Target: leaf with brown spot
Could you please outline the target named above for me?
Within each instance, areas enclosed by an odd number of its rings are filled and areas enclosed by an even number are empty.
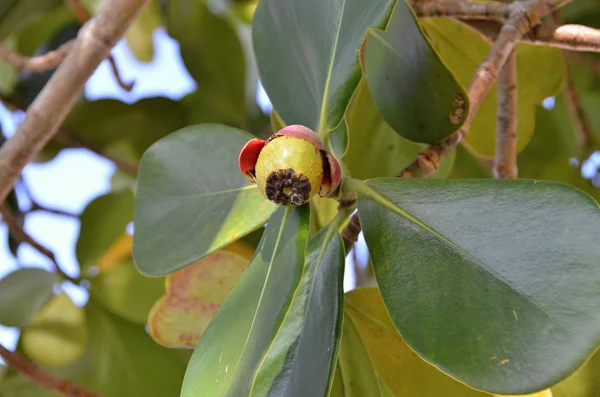
[[[166,347],[185,348],[194,348],[208,325],[237,282],[248,265],[250,258],[246,258],[228,250],[220,250],[166,277],[166,295],[156,302],[149,315],[148,322],[149,333],[156,342]]]

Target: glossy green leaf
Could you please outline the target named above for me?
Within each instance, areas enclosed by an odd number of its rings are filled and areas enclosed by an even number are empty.
[[[359,0],[332,0],[325,3],[318,0],[262,0],[255,12],[253,23],[253,41],[261,80],[274,107],[287,125],[300,124],[322,132],[339,124],[361,77],[361,72],[358,60],[358,51],[367,30],[372,27],[382,28],[386,25],[395,1],[391,0],[373,0],[366,2]]]
[[[21,268],[7,275],[0,280],[0,317],[0,324],[11,327],[22,327],[28,324],[36,313],[52,295],[54,285],[59,281],[55,274],[42,269],[34,268]]]
[[[366,79],[374,101],[386,122],[403,137],[412,141],[431,144],[439,142],[453,134],[463,123],[468,113],[469,103],[467,94],[454,75],[444,64],[425,36],[413,11],[404,0],[399,0],[385,31],[371,29],[367,36],[362,50],[364,54],[363,65]]]
[[[505,181],[483,180],[406,180],[395,178],[380,178],[365,184],[353,181],[350,185],[359,190],[359,215],[381,292],[392,320],[409,346],[441,370],[475,388],[501,394],[528,394],[545,389],[567,377],[583,364],[596,348],[600,335],[600,318],[597,314],[600,292],[597,287],[600,282],[600,247],[597,243],[595,232],[600,226],[600,214],[597,203],[586,194],[562,184],[527,180]]]
[[[383,396],[375,370],[363,341],[352,318],[344,313],[343,322],[343,329],[339,355],[335,372],[335,376],[330,397],[360,397],[365,396],[374,397]]]
[[[600,388],[600,378],[598,375],[600,372],[600,353],[596,352],[586,364],[581,369],[561,383],[552,388],[553,397],[596,397]]]
[[[82,356],[86,348],[88,337],[88,330],[84,310],[76,305],[64,292],[53,297],[34,317],[30,325],[23,329],[21,340],[23,350],[31,360],[45,367],[62,367],[70,364]]]
[[[162,346],[178,348],[195,348],[200,338],[235,285],[247,267],[252,257],[246,258],[228,250],[224,249],[207,256],[193,264],[170,274],[165,277],[165,284],[166,294],[159,299],[153,306],[148,318],[148,332],[155,341]]]
[[[133,104],[129,104],[113,99],[104,99],[80,103],[70,114],[64,123],[64,129],[76,137],[90,144],[102,147],[125,141],[130,145],[137,157],[141,157],[145,150],[156,141],[170,133],[184,126],[187,120],[186,108],[179,103],[166,98],[155,97],[143,99]]]
[[[198,85],[197,91],[185,98],[184,102],[191,111],[191,123],[215,122],[241,127],[245,116],[245,62],[243,50],[236,32],[230,21],[222,16],[213,14],[209,9],[206,1],[170,0],[164,2],[164,14],[168,34],[179,42],[182,59],[187,69]]]
[[[347,153],[349,144],[348,129],[346,120],[344,119],[336,128],[329,133],[329,146],[332,152],[336,157],[341,158]]]
[[[566,80],[566,67],[562,53],[559,49],[521,43],[516,46],[518,69],[518,128],[517,151],[522,151],[527,145],[534,131],[535,111],[534,106],[540,104],[544,99],[558,94],[564,87]],[[490,52],[491,44],[468,27],[457,21],[447,18],[429,18],[421,21],[422,25],[445,64],[451,69],[463,87],[467,87],[471,82],[476,68]],[[495,128],[497,109],[497,92],[495,84],[481,105],[470,127],[469,132],[465,138],[475,151],[484,156],[493,157],[495,152]]]
[[[240,238],[264,225],[277,206],[263,197],[254,184],[250,183],[239,171],[238,156],[241,149],[252,136],[238,129],[214,124],[207,124],[187,127],[172,134],[153,145],[142,157],[138,179],[138,187],[134,223],[135,227],[133,251],[134,260],[142,273],[150,275],[164,275],[190,264]]]
[[[301,282],[305,259],[305,251],[308,231],[309,211],[307,205],[296,208],[279,208],[269,221],[259,246],[247,269],[201,338],[188,366],[182,389],[181,397],[194,397],[200,394],[215,396],[226,396],[262,395],[269,390],[256,390],[259,375],[264,375],[268,356],[277,352],[280,345],[278,337],[283,330],[286,314],[291,312],[295,294]]]
[[[477,391],[466,386],[449,377],[422,359],[406,345],[390,318],[377,287],[368,287],[353,290],[346,294],[345,301],[346,312],[353,321],[366,347],[378,375],[389,389],[393,396],[446,397],[489,397],[489,394]]]
[[[135,198],[131,190],[126,189],[118,192],[113,192],[99,197],[91,201],[80,216],[81,224],[79,235],[76,245],[76,255],[82,271],[86,271],[93,266],[97,266],[97,262],[101,257],[118,238],[122,236],[126,229],[126,227],[133,219],[133,215],[135,202]]]
[[[362,80],[353,98],[346,117],[349,143],[348,150],[343,159],[346,163],[353,178],[366,179],[375,177],[392,176],[397,174],[414,161],[418,153],[427,146],[409,141],[398,134],[383,120],[372,99],[367,84]],[[440,168],[434,176],[444,178],[450,171],[454,160],[454,150],[442,162]]]
[[[259,368],[251,389],[252,396],[326,396],[332,382],[341,331],[343,308],[343,277],[345,258],[342,241],[337,232],[339,217],[329,226],[323,229],[308,241],[304,268],[292,301],[279,330]]]
[[[99,275],[91,280],[90,294],[94,296],[98,302],[100,302],[111,312],[135,323],[145,324],[147,320],[150,310],[154,304],[165,292],[164,282],[164,278],[151,278],[140,274],[132,261],[125,261],[104,272],[100,272]]]

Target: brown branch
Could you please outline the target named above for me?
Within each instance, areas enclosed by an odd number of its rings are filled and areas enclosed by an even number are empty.
[[[575,129],[577,133],[581,146],[585,147],[590,144],[593,135],[591,125],[581,103],[579,93],[575,85],[571,74],[570,67],[568,67],[569,71],[568,71],[566,92],[564,97],[565,103],[570,112],[575,124]]]
[[[53,139],[60,144],[72,148],[81,148],[86,149],[114,163],[118,169],[132,175],[136,175],[138,171],[139,166],[137,162],[125,160],[104,151],[103,149],[76,137],[71,133],[60,127],[59,130]],[[22,106],[7,98],[0,97],[0,101],[11,111],[25,111]],[[59,214],[56,210],[53,210],[39,206],[41,211],[42,210]],[[64,213],[65,217],[71,214]]]
[[[542,24],[535,27],[523,36],[522,41],[530,44],[542,46],[548,46],[570,51],[585,52],[600,52],[600,30],[580,25],[569,24],[565,25],[555,24]],[[479,33],[484,35],[487,39],[492,41],[496,39],[502,26],[500,23],[493,21],[463,20],[461,22],[474,29]]]
[[[0,355],[11,368],[20,373],[24,377],[34,381],[45,389],[53,391],[68,397],[102,397],[100,394],[86,390],[80,386],[72,384],[53,375],[43,370],[34,363],[26,358],[16,353],[9,350],[0,343]]]
[[[73,48],[28,109],[15,134],[0,147],[0,206],[4,201],[18,179],[24,166],[35,157],[54,136],[79,97],[87,81],[103,59],[107,57],[112,48],[121,37],[134,19],[149,0],[107,0],[98,14],[81,28]]]
[[[518,173],[517,160],[517,58],[516,51],[513,50],[507,60],[498,77],[498,103],[496,152],[494,166],[494,176],[498,179],[515,179]]]
[[[16,240],[23,242],[28,244],[34,248],[43,255],[50,259],[54,265],[57,265],[56,257],[52,251],[41,244],[34,239],[27,233],[24,230],[18,223],[15,217],[5,205],[0,208],[0,213],[4,222],[8,226],[9,232]]]
[[[55,267],[57,272],[66,280],[68,280],[75,284],[76,284],[80,281],[67,275],[58,264],[56,257],[52,251],[37,241],[31,236],[20,226],[15,217],[5,205],[0,208],[0,212],[3,222],[8,226],[9,232],[16,240],[28,244],[50,260]]]
[[[526,0],[508,4],[511,10],[510,17],[502,28],[487,57],[478,67],[468,89],[468,94],[470,102],[470,112],[462,127],[454,134],[441,143],[431,145],[418,155],[416,160],[396,176],[409,178],[430,176],[436,171],[442,158],[458,145],[467,132],[480,106],[492,86],[495,82],[498,71],[502,68],[517,43],[527,31],[540,22],[541,18],[560,6],[565,5],[572,0]]]
[[[40,72],[50,70],[56,68],[63,60],[74,44],[74,40],[72,40],[62,45],[57,49],[39,56],[31,57],[24,56],[13,51],[2,45],[0,45],[0,59],[12,66],[18,69],[27,71]]]
[[[78,0],[65,0],[65,3],[72,8],[74,14],[76,18],[82,25],[86,23],[90,20],[91,16],[88,12]],[[118,85],[126,91],[129,92],[132,90],[135,84],[135,81],[133,81],[126,83],[123,79],[118,68],[115,60],[113,56],[109,54],[108,59],[112,72]]]
[[[466,134],[477,111],[496,79],[497,71],[501,70],[519,40],[521,40],[524,34],[540,22],[541,18],[558,8],[568,4],[571,0],[526,0],[507,4],[510,9],[508,20],[502,27],[494,44],[486,59],[476,70],[475,75],[468,89],[468,94],[470,102],[470,112],[462,127],[454,134],[439,144],[431,145],[423,152],[418,155],[414,162],[396,176],[409,178],[418,177],[428,177],[436,171],[442,158],[458,145]],[[347,241],[355,242],[360,231],[360,223],[358,214],[355,214],[342,234]]]
[[[509,7],[507,4],[489,3],[477,3],[466,0],[423,1],[415,0],[409,2],[418,17],[451,17],[464,19],[487,20],[491,19],[504,20],[509,17]]]

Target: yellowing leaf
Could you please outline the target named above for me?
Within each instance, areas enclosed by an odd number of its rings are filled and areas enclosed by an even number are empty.
[[[194,348],[198,342],[202,334],[248,265],[249,259],[224,249],[211,254],[195,263],[167,276],[165,284],[167,293],[153,306],[148,319],[148,325],[149,333],[156,342],[166,347]]]
[[[67,295],[63,293],[52,298],[35,316],[30,326],[23,330],[22,339],[23,350],[31,359],[42,366],[55,367],[60,367],[68,365],[77,359],[84,353],[88,338],[88,332],[85,315],[83,309],[75,305]]]
[[[524,395],[511,395],[511,397],[553,397],[552,391],[549,389],[547,389],[540,392],[532,394]],[[495,395],[495,394],[491,396],[498,397],[502,397],[502,395]]]

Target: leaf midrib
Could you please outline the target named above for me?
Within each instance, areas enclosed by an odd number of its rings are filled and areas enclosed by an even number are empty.
[[[342,3],[340,17],[338,26],[336,28],[336,33],[334,40],[331,56],[329,62],[327,75],[320,114],[318,128],[318,133],[323,140],[326,135],[328,127],[327,113],[328,111],[328,100],[331,83],[331,78],[333,74],[333,70],[337,52],[337,48],[342,25],[343,23],[346,5],[346,0],[343,0]]]
[[[458,245],[439,232],[427,225],[414,216],[398,206],[373,187],[363,182],[356,181],[353,186],[360,186],[358,191],[369,197],[377,203],[406,219],[423,230],[431,234],[437,239],[466,257],[474,264],[491,275],[497,280],[501,282],[520,297],[524,299],[530,304],[539,310],[547,317],[551,318],[550,314],[539,304],[531,297],[513,285],[495,270],[463,248]]]
[[[292,208],[288,207],[285,210],[281,224],[275,243],[273,250],[273,254],[271,257],[268,268],[256,308],[249,330],[248,334],[243,347],[241,351],[242,351],[234,368],[234,371],[237,371],[239,364],[244,356],[250,337],[253,332],[254,325],[256,321],[266,289],[266,287],[269,283],[269,279],[271,271],[273,267],[273,263],[277,255],[285,226]],[[252,392],[250,390],[250,395]]]

